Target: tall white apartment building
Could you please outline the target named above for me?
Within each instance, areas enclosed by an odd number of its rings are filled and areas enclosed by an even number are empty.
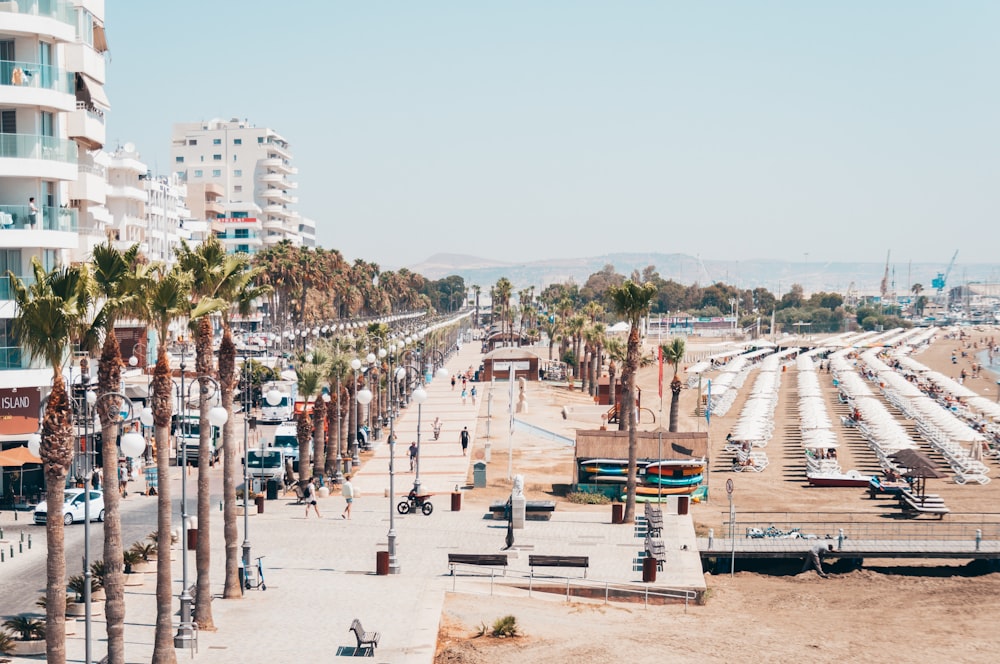
[[[222,219],[254,219],[254,222],[227,221],[224,240],[229,247],[244,246],[253,253],[257,246],[268,247],[287,239],[296,245],[302,245],[301,218],[294,208],[298,200],[294,193],[298,185],[288,178],[298,172],[291,164],[292,157],[286,140],[273,130],[257,127],[245,120],[234,119],[229,121],[213,120],[208,122],[175,124],[173,128],[171,154],[173,171],[184,179],[190,192],[188,204],[196,220],[203,212],[205,220]],[[221,195],[214,194],[221,186]],[[224,229],[214,229],[217,235]]]
[[[104,114],[111,108],[104,91],[106,43],[103,0],[19,0],[0,3],[0,398],[18,395],[11,403],[26,405],[0,417],[0,441],[22,439],[26,429],[36,430],[40,398],[51,382],[51,369],[43,368],[39,360],[32,367],[10,332],[15,309],[7,272],[28,277],[32,257],[37,255],[47,269],[80,259],[107,223],[105,167],[96,156],[105,142]]]

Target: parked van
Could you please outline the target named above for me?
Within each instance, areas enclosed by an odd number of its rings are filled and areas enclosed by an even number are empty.
[[[283,449],[272,447],[268,447],[261,449],[247,449],[248,473],[252,479],[269,480],[275,480],[283,484],[285,475],[285,453]]]
[[[172,429],[176,439],[177,449],[176,456],[178,465],[190,465],[197,466],[199,461],[200,437],[200,427],[199,416],[195,414],[183,415],[174,415],[172,419]],[[210,459],[212,463],[218,460],[220,431],[219,427],[211,426],[211,433],[208,439],[210,450]],[[187,464],[184,463],[186,453]]]
[[[297,435],[297,423],[294,421],[289,421],[281,424],[277,427],[272,447],[281,450],[286,457],[292,460],[293,470],[297,472],[299,456],[299,447]]]
[[[291,419],[294,415],[294,408],[297,390],[297,384],[293,381],[273,381],[265,384],[262,388],[263,395],[260,420],[264,423],[281,423]],[[267,400],[267,396],[272,390],[277,391],[281,396],[280,401],[272,406]]]

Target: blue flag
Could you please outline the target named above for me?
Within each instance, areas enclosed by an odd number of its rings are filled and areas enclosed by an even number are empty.
[[[706,423],[710,425],[711,413],[711,380],[707,380],[707,397],[706,402],[705,415]]]

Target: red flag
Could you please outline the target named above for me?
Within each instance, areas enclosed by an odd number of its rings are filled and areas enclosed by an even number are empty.
[[[659,397],[662,401],[663,393],[663,350],[662,346],[658,346],[658,389]]]

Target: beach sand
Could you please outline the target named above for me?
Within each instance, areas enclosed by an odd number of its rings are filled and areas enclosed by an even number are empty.
[[[1000,636],[991,623],[1000,612],[1000,573],[983,574],[978,567],[961,562],[865,560],[865,569],[833,574],[824,580],[812,572],[798,574],[798,562],[761,573],[706,575],[708,599],[704,606],[605,605],[551,598],[450,594],[446,601],[439,634],[437,663],[564,662],[583,664],[627,657],[632,662],[779,661],[849,662],[876,659],[967,662],[993,662],[999,657]],[[771,463],[763,473],[732,473],[728,455],[722,452],[725,436],[736,421],[757,372],[752,373],[727,415],[711,419],[711,501],[691,506],[698,533],[721,529],[729,510],[723,487],[727,478],[735,481],[734,501],[738,515],[753,512],[831,512],[849,520],[886,522],[888,500],[870,501],[862,489],[819,489],[806,486],[801,446],[792,439],[797,431],[794,407],[795,368],[782,375],[773,437],[766,449]],[[520,441],[513,455],[516,470],[525,474],[528,498],[553,498],[553,488],[570,483],[572,453],[550,441]],[[572,436],[574,427],[595,428],[601,423],[562,420],[561,406],[590,404],[587,394],[549,386],[531,387],[531,410],[520,419]],[[1000,483],[960,486],[946,479],[929,481],[929,490],[940,494],[952,511],[948,520],[961,520],[999,511]],[[962,341],[938,336],[932,346],[913,356],[920,362],[953,378],[978,359],[971,343],[1000,334],[996,328],[983,328]],[[481,626],[508,614],[516,617],[522,636],[508,640],[475,636]],[[696,390],[685,389],[681,396],[680,431],[705,430],[705,419],[695,416]],[[862,447],[844,442],[838,452],[842,468],[868,469],[872,461]],[[656,365],[639,372],[644,406],[658,412]],[[477,502],[506,498],[510,489],[505,480],[494,480],[468,497]],[[488,476],[506,477],[506,442],[494,434],[495,447]],[[979,379],[966,379],[965,386],[995,400],[997,376],[985,371]],[[829,381],[821,380],[835,430],[842,436],[844,431],[837,422],[836,392]],[[968,343],[967,356],[953,366],[949,357]],[[663,414],[669,410],[669,389],[665,384]],[[482,411],[477,439],[481,439],[485,417]],[[475,448],[472,456],[482,458],[482,448]],[[700,348],[689,340],[689,354]],[[642,429],[658,426],[643,420]]]

